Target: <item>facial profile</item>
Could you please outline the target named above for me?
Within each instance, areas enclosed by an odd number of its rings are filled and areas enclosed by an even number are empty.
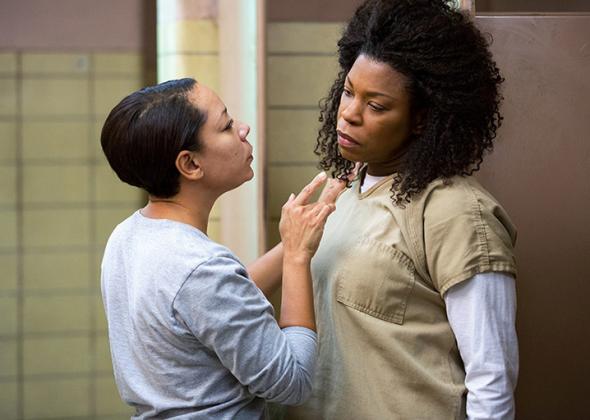
[[[198,134],[202,146],[200,150],[192,154],[204,173],[201,181],[214,190],[220,193],[230,190],[253,178],[254,174],[251,165],[253,160],[252,147],[247,139],[250,129],[248,125],[231,117],[224,103],[215,92],[203,84],[198,84],[189,94],[189,99],[193,105],[207,114],[207,119],[201,128]]]

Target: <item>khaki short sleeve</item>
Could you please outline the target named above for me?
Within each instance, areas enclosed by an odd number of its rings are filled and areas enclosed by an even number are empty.
[[[439,183],[426,194],[424,209],[424,237],[426,264],[434,286],[442,296],[451,287],[480,273],[489,272],[506,272],[516,276],[516,266],[514,254],[514,246],[516,238],[516,231],[506,212],[490,194],[472,178],[453,178],[450,185]]]

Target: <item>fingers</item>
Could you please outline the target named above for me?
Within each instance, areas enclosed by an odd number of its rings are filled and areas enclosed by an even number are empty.
[[[297,195],[293,201],[293,205],[302,205],[306,204],[309,199],[316,191],[326,180],[327,176],[325,172],[322,172],[317,175],[314,178],[310,183],[303,188],[301,192]]]
[[[320,196],[317,202],[330,203],[334,203],[338,197],[341,192],[346,188],[346,182],[342,180],[331,178],[333,179],[329,179]]]
[[[325,223],[328,217],[335,209],[335,205],[333,204],[326,204],[321,206],[321,208],[318,214],[317,213],[316,219],[319,225],[323,226]]]

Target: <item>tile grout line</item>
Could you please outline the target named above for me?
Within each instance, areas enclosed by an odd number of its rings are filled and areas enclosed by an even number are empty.
[[[95,418],[97,414],[97,398],[96,394],[97,386],[96,380],[97,362],[97,357],[96,314],[96,300],[94,292],[89,294],[90,325],[89,342],[91,367],[90,365],[89,392],[89,413],[92,418]],[[88,198],[90,202],[89,211],[89,244],[95,244],[96,240],[96,223],[97,211],[95,198],[96,194],[95,188],[96,168],[93,159],[90,158],[88,184]],[[88,88],[88,116],[94,115],[95,109],[95,86],[94,82],[95,76],[95,66],[94,53],[89,53]],[[89,262],[89,274],[88,285],[90,290],[94,290],[97,273],[96,266],[96,250],[92,249],[88,254]],[[95,120],[92,118],[88,118],[88,122],[87,131],[88,135],[87,142],[87,154],[91,153],[94,159],[95,150],[93,142]]]
[[[23,230],[24,226],[23,197],[23,169],[22,164],[23,144],[23,88],[22,65],[22,51],[17,50],[16,57],[17,62],[16,75],[16,157],[16,241],[17,277],[17,295],[16,299],[17,321],[17,371],[16,416],[19,420],[24,418],[24,279],[23,242],[24,234]]]

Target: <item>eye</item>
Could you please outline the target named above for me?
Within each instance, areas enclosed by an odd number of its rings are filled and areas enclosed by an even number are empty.
[[[348,97],[352,96],[352,92],[346,87],[344,87],[343,91],[343,95],[344,95]]]
[[[223,130],[224,131],[228,131],[232,129],[234,121],[235,120],[231,119],[230,120]]]
[[[368,104],[370,108],[374,111],[379,112],[385,111],[387,109],[382,106],[373,102],[371,102]]]

